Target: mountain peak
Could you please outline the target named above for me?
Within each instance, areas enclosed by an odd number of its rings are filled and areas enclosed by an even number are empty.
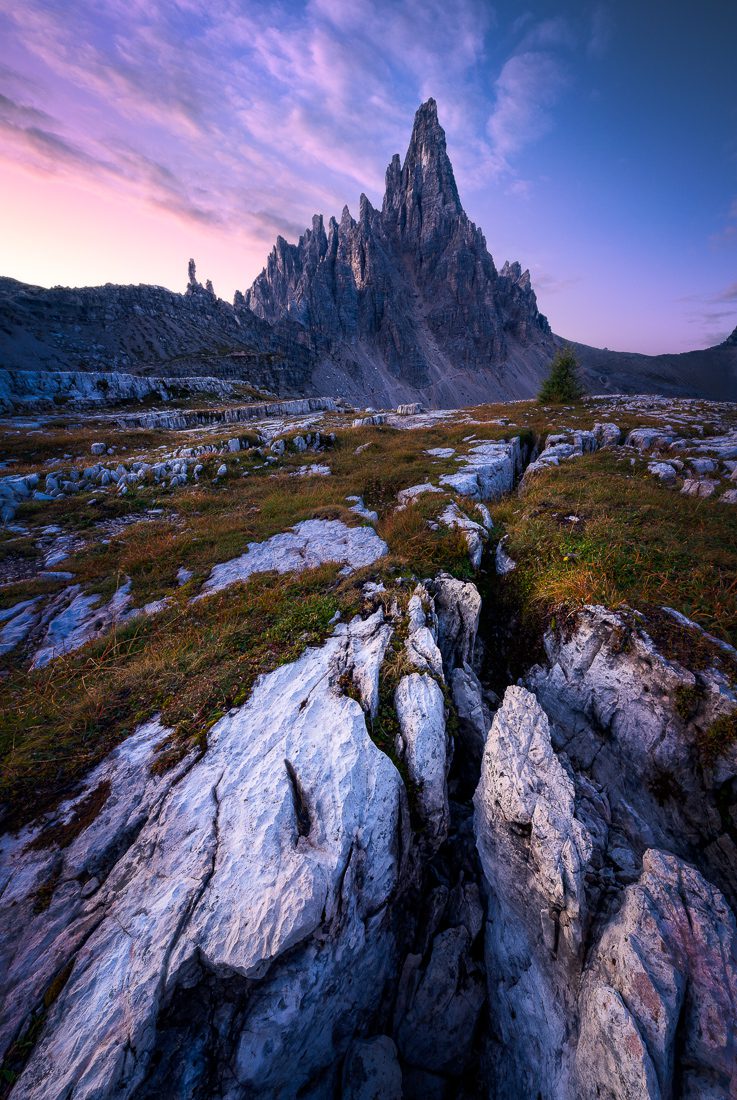
[[[723,342],[726,346],[730,347],[734,346],[737,347],[737,326],[728,338]]]
[[[416,112],[411,136],[404,162],[400,167],[399,156],[395,154],[387,169],[383,215],[397,224],[402,231],[406,226],[421,223],[423,207],[452,216],[462,215],[463,211],[451,162],[448,155],[445,132],[439,122],[436,101],[430,97]]]
[[[362,193],[356,221],[345,206],[337,233],[332,228],[327,241],[319,218],[279,265],[270,262],[246,295],[246,304],[262,319],[275,324],[286,317],[300,324],[315,353],[342,370],[354,363],[357,378],[371,363],[393,393],[405,388],[433,387],[434,400],[459,369],[472,379],[516,356],[533,362],[549,360],[553,347],[548,324],[539,313],[529,274],[519,263],[509,264],[498,274],[482,233],[468,218],[462,207],[435,100],[430,98],[418,108],[404,162],[395,153],[386,171],[386,190],[381,211],[377,211]]]
[[[438,119],[437,104],[433,97],[429,97],[425,102],[420,105],[416,112],[414,126],[417,127],[418,122],[422,121],[430,125],[439,126]]]

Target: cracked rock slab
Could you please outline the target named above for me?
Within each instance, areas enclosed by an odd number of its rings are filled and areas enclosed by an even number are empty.
[[[406,800],[397,769],[369,738],[363,707],[340,692],[341,679],[371,643],[366,633],[383,631],[379,612],[370,627],[357,619],[317,649],[308,649],[299,660],[258,679],[248,702],[219,721],[211,731],[207,753],[167,783],[166,793],[75,921],[91,921],[82,944],[62,929],[58,955],[71,959],[71,969],[15,1090],[26,1100],[158,1095],[195,1087],[205,1069],[196,1048],[198,1006],[217,983],[227,983],[235,1013],[210,1035],[210,1043],[232,1070],[234,1092],[290,1097],[342,1055],[333,1038],[333,1021],[342,1019],[343,1051],[359,1023],[374,1010],[393,959],[394,945],[386,908],[399,882],[405,854]],[[186,1004],[175,1027],[166,1016],[171,1004]],[[378,677],[379,654],[371,658]]]
[[[725,1098],[737,1094],[737,1038],[733,1025],[737,994],[737,925],[722,895],[692,867],[667,852],[648,850],[644,855],[640,879],[626,889],[621,910],[607,926],[585,977],[581,1008],[581,1029],[576,1064],[581,1099],[654,1100],[677,1094],[684,1097]]]
[[[302,522],[290,530],[276,535],[262,543],[250,543],[246,552],[238,557],[215,566],[204,586],[200,597],[219,591],[232,584],[246,580],[255,573],[274,571],[280,573],[297,572],[331,562],[342,564],[350,572],[373,563],[387,553],[388,547],[370,527],[349,527],[340,521],[315,519]]]

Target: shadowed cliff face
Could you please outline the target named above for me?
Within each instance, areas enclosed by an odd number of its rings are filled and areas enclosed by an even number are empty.
[[[320,215],[295,246],[278,237],[266,267],[246,295],[246,303],[260,318],[274,323],[288,316],[311,330],[315,348],[333,361],[360,364],[363,359],[400,382],[422,389],[459,370],[470,374],[500,370],[512,356],[532,347],[547,354],[553,345],[547,320],[539,313],[528,273],[516,262],[497,270],[481,231],[465,216],[434,100],[430,99],[418,109],[404,164],[396,154],[386,170],[386,190],[381,211],[375,210],[363,194],[357,222],[344,207],[340,223],[331,217],[326,230]]]

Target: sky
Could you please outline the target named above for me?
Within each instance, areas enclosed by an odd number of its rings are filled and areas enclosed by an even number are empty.
[[[345,202],[356,216],[361,191],[380,206],[385,169],[393,153],[406,151],[415,110],[430,95],[436,99],[465,210],[483,230],[496,263],[517,259],[530,270],[540,306],[557,333],[584,343],[643,352],[683,351],[721,342],[737,325],[737,5],[736,0],[593,0],[586,2],[439,0],[0,0],[0,273],[44,286],[150,282],[183,290],[189,256],[223,299],[253,282],[278,234],[295,241],[317,212],[338,217]]]

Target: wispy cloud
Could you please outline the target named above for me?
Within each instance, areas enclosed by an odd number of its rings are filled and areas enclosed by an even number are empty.
[[[712,300],[716,302],[737,302],[737,282],[734,282],[723,291],[714,296]]]
[[[737,322],[737,282],[733,282],[721,290],[711,294],[691,294],[680,297],[678,301],[691,306],[684,311],[684,319],[688,325],[698,329],[702,343],[708,345],[720,344],[733,331]]]
[[[496,82],[496,103],[487,125],[497,172],[512,172],[512,160],[523,148],[546,134],[553,124],[552,109],[566,83],[565,70],[555,56],[541,51],[525,51],[511,57],[505,64]]]
[[[560,277],[538,269],[533,269],[533,280],[536,291],[545,293],[547,295],[559,293],[564,291],[575,285],[580,284],[583,280],[581,276],[565,277]]]

